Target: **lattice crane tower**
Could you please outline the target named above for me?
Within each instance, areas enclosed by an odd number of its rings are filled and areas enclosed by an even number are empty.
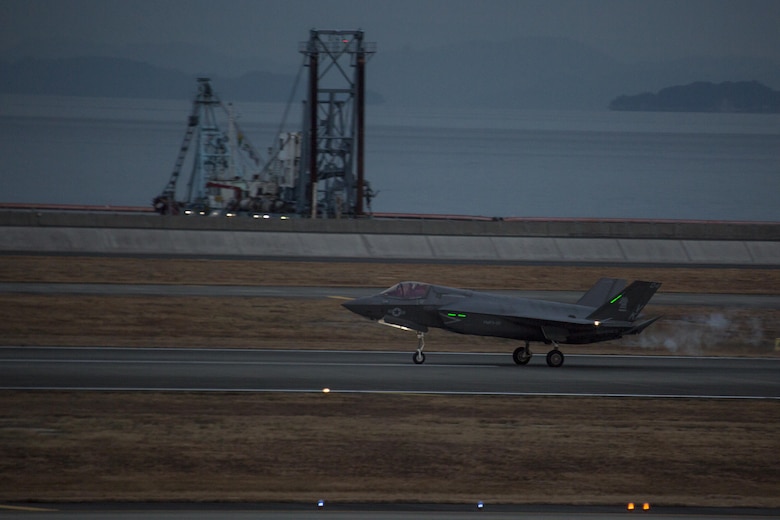
[[[198,78],[198,92],[193,102],[186,131],[169,180],[163,191],[152,203],[160,214],[178,214],[181,210],[186,212],[236,209],[247,197],[257,183],[250,179],[252,172],[257,178],[262,162],[259,155],[235,121],[231,105],[224,105],[213,90],[209,78]],[[193,141],[195,141],[195,152],[184,200],[177,200],[177,184]],[[219,107],[227,116],[227,131],[220,128],[216,112]]]
[[[332,217],[362,215],[366,188],[364,173],[365,70],[367,60],[376,52],[376,43],[364,43],[364,31],[311,30],[309,40],[300,44],[300,52],[306,56],[309,70],[308,94],[304,113],[302,163],[296,188],[297,214],[310,214],[314,219],[319,215]]]

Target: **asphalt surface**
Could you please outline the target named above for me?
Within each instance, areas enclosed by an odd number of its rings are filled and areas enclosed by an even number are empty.
[[[0,352],[0,389],[46,389],[172,391],[319,392],[326,388],[333,392],[380,392],[460,394],[626,396],[780,399],[780,359],[631,356],[568,355],[562,368],[549,368],[542,352],[538,352],[527,366],[516,366],[509,354],[429,353],[425,365],[413,365],[411,352],[377,352],[298,350],[238,350],[206,349],[26,347],[1,347]]]
[[[653,508],[644,512],[640,503],[634,511],[628,511],[626,505],[602,506],[529,506],[485,504],[481,510],[474,504],[326,504],[321,509],[315,504],[190,504],[88,503],[84,504],[0,504],[0,517],[11,519],[43,518],[57,520],[80,518],[110,520],[124,520],[138,518],[146,520],[177,520],[182,519],[215,520],[224,518],[278,520],[325,518],[333,519],[400,520],[430,519],[435,520],[455,519],[469,520],[487,517],[494,520],[506,520],[520,518],[531,520],[553,520],[615,518],[633,518],[675,520],[750,518],[758,520],[777,518],[778,511],[770,509],[732,508],[687,508],[673,507]]]

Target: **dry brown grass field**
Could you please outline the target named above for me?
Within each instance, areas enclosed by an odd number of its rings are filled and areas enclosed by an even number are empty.
[[[0,282],[123,283],[223,285],[342,286],[387,287],[401,280],[415,280],[444,285],[477,289],[586,290],[599,278],[605,276],[661,281],[664,292],[775,294],[780,286],[780,269],[702,269],[675,267],[661,268],[617,267],[547,266],[357,262],[293,262],[249,260],[147,259],[143,258],[22,256],[0,256]]]
[[[773,401],[611,399],[477,396],[427,396],[311,394],[168,394],[37,392],[0,392],[0,500],[79,501],[121,500],[266,501],[363,501],[537,503],[613,504],[648,501],[656,505],[718,505],[779,507],[780,453],[778,446],[780,407]]]
[[[780,508],[780,405],[777,401],[685,400],[312,394],[159,394],[2,391],[0,399],[0,500],[187,500],[312,501],[320,498],[349,501],[407,501],[622,504],[628,501],[650,501],[655,504],[764,506]],[[186,346],[276,348],[414,349],[415,336],[373,324],[342,309],[339,299],[42,295],[1,294],[0,299],[0,345]],[[332,287],[353,286],[386,287],[404,278],[478,289],[584,290],[602,275],[659,280],[667,292],[778,294],[780,269],[666,269],[238,261],[0,256],[0,282],[38,282],[264,285],[319,285]],[[650,306],[646,312],[666,315],[634,343],[619,343],[570,351],[772,355],[780,314],[777,309]],[[512,351],[514,342],[433,332],[427,343],[430,350]]]
[[[751,269],[628,268],[436,264],[242,261],[86,257],[0,256],[0,282],[12,282],[235,285],[333,286],[333,298],[324,299],[146,296],[0,295],[0,312],[7,318],[0,323],[0,344],[266,348],[333,348],[387,350],[412,349],[417,340],[408,333],[377,326],[346,311],[340,305],[338,287],[355,286],[385,288],[401,280],[416,280],[474,289],[585,290],[599,277],[610,276],[661,281],[664,292],[755,294],[774,294],[780,285],[780,269]],[[587,347],[589,353],[645,353],[775,355],[774,339],[780,336],[780,309],[661,307],[651,303],[645,313],[665,315],[663,320],[638,337]],[[429,350],[511,352],[516,342],[433,331],[429,336]]]

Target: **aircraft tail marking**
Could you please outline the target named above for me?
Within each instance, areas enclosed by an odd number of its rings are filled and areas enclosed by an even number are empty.
[[[615,297],[627,284],[626,280],[613,278],[600,278],[576,303],[579,305],[594,307],[599,307],[607,301]]]
[[[606,321],[610,320],[614,321],[633,322],[639,315],[642,310],[661,285],[659,282],[635,281],[629,285],[629,286],[612,297],[587,317],[587,319],[597,321]]]

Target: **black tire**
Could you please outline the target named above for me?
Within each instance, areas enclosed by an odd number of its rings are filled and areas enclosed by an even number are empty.
[[[415,352],[412,358],[414,363],[420,365],[418,364],[423,364],[425,361],[425,354],[421,352]]]
[[[558,350],[552,350],[547,353],[546,359],[548,366],[556,368],[562,366],[564,362],[564,357],[563,353]]]
[[[518,365],[527,365],[531,358],[531,354],[524,358],[525,351],[525,347],[519,347],[515,349],[512,355],[513,361]]]

